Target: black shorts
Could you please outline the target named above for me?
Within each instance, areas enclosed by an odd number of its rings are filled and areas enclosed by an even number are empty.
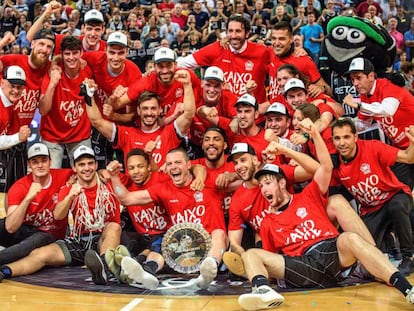
[[[74,266],[84,265],[84,258],[87,250],[92,249],[99,253],[98,245],[101,236],[102,235],[98,234],[91,237],[87,236],[81,239],[75,238],[67,238],[63,240],[58,240],[56,242],[62,250],[64,254],[65,260],[65,265],[69,265]]]
[[[288,287],[311,288],[324,288],[336,286],[338,282],[342,281],[341,268],[337,247],[337,238],[333,238],[331,239],[323,240],[312,247],[302,256],[294,256],[296,257],[285,256],[285,282]]]
[[[17,180],[21,178],[27,174],[27,143],[21,143],[6,150],[0,150],[0,192],[7,192],[10,188]]]

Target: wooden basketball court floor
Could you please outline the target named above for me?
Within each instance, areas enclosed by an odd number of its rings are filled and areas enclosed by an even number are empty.
[[[10,280],[5,280],[0,285],[0,311],[10,310],[15,311],[38,310],[45,311],[53,310],[66,311],[103,311],[116,310],[129,311],[133,310],[152,311],[162,310],[181,311],[237,311],[242,310],[237,301],[238,296],[211,296],[175,297],[162,296],[123,294],[101,293],[60,289],[53,288],[53,283],[50,287],[36,286]],[[407,303],[399,291],[386,285],[374,282],[366,284],[332,289],[322,290],[303,291],[284,293],[285,303],[277,309],[283,310],[310,311],[354,310],[363,311],[369,311],[378,310],[385,311],[414,310],[414,306]],[[0,208],[0,217],[4,217],[4,209]],[[409,279],[414,285],[414,274]],[[0,202],[3,202],[3,195],[0,193]]]

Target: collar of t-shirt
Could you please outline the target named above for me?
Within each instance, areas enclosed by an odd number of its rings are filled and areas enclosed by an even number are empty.
[[[245,41],[242,47],[238,50],[234,49],[230,44],[230,51],[235,54],[240,54],[244,52],[247,48],[247,41]]]
[[[12,104],[10,101],[5,95],[2,89],[0,87],[0,97],[3,104],[5,108],[7,108],[13,105]]]
[[[376,87],[377,80],[375,80],[373,85],[370,91],[368,92],[367,96],[368,98],[372,96],[374,94]]]

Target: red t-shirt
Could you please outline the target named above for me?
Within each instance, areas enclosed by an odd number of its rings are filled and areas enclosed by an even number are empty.
[[[254,95],[258,103],[262,103],[266,101],[266,96],[265,83],[267,68],[270,57],[266,47],[252,42],[247,42],[247,46],[245,50],[236,54],[232,52],[230,48],[223,48],[218,41],[204,47],[192,54],[195,60],[199,66],[216,66],[222,69],[224,73],[225,80],[230,86],[233,93],[240,96],[246,93],[245,86],[246,82],[250,80],[254,80],[258,86],[254,91]]]
[[[35,111],[39,103],[41,83],[43,77],[49,70],[50,63],[43,67],[42,68],[34,69],[29,65],[29,58],[27,55],[19,54],[9,54],[1,57],[0,60],[2,63],[4,68],[14,65],[18,65],[24,70],[26,77],[26,85],[21,97],[13,105],[14,109],[14,113],[18,117],[14,120],[19,120],[19,122],[12,122],[9,130],[9,134],[13,134],[18,132],[20,127],[24,125],[30,125],[35,113]]]
[[[170,217],[168,215],[164,207],[160,205],[156,205],[153,203],[148,203],[150,204],[127,206],[126,208],[136,231],[141,234],[145,234],[152,235],[164,233],[171,225]],[[139,186],[132,182],[127,174],[123,179],[128,179],[124,183],[128,190],[131,191],[144,190],[154,185],[158,186],[169,179],[169,176],[158,172],[153,172],[147,182],[143,185]]]
[[[320,193],[318,186],[313,180],[301,193],[293,195],[288,207],[284,211],[268,214],[263,220],[260,233],[263,245],[263,249],[276,253],[281,252],[289,256],[301,256],[312,246],[320,241],[338,236],[338,231],[330,221],[326,213],[327,196]]]
[[[59,191],[66,183],[69,178],[73,173],[73,171],[69,169],[50,169],[50,174],[51,178],[49,183],[40,191],[30,203],[26,211],[23,222],[24,224],[36,227],[40,230],[52,234],[58,239],[64,239],[68,223],[67,217],[61,220],[55,220],[53,214],[58,198]],[[33,177],[31,173],[16,181],[9,190],[8,202],[8,206],[19,205],[23,200],[27,194],[33,182]]]
[[[363,95],[360,96],[362,103],[375,103],[373,102],[381,103],[386,97],[391,97],[399,101],[399,107],[393,116],[386,117],[372,116],[379,124],[385,133],[396,147],[403,149],[407,148],[409,144],[409,140],[405,135],[405,128],[413,124],[414,106],[414,96],[409,93],[407,89],[397,86],[387,79],[377,79],[374,94],[370,97]],[[360,111],[358,113],[358,117],[362,119],[368,118]]]
[[[45,115],[41,117],[40,128],[40,135],[44,140],[55,143],[69,143],[78,142],[89,138],[91,133],[91,124],[86,112],[86,105],[84,96],[79,95],[80,91],[80,86],[85,78],[92,78],[92,70],[87,66],[80,70],[79,74],[76,78],[70,79],[63,71],[63,65],[59,65],[62,69],[61,77],[55,89],[52,101],[52,106],[49,112]],[[48,73],[43,78],[41,91],[42,95],[46,92],[50,81],[50,77]]]
[[[102,112],[103,105],[107,100],[117,86],[128,87],[142,78],[142,74],[139,68],[131,61],[127,59],[123,70],[119,75],[113,76],[108,71],[108,60],[105,52],[97,51],[99,52],[90,52],[84,53],[82,57],[87,61],[93,73],[95,81],[98,87],[94,95],[95,100],[97,105]],[[120,113],[126,113],[126,108],[116,111]]]
[[[159,204],[165,207],[171,219],[173,225],[186,222],[197,223],[203,225],[207,232],[211,234],[211,232],[217,229],[227,230],[225,228],[224,215],[221,207],[221,203],[214,192],[210,189],[206,188],[201,191],[197,191],[191,190],[189,185],[184,187],[177,188],[170,179],[168,182],[164,183],[162,187],[155,185],[147,189],[151,197],[155,204]]]
[[[248,222],[254,231],[260,232],[261,224],[265,216],[270,213],[268,201],[262,195],[259,186],[247,189],[243,183],[234,193],[231,202],[229,212],[230,220],[228,226],[229,230],[238,230],[243,228],[244,223]],[[295,167],[288,165],[280,165],[280,167],[283,171],[289,188],[292,188],[295,181],[294,175]]]
[[[275,54],[270,47],[270,63],[268,67],[269,80],[269,84],[268,93],[270,99],[275,98],[278,94],[277,71],[279,67],[285,64],[292,64],[303,74],[308,77],[311,83],[314,83],[319,80],[321,76],[319,71],[312,59],[308,56],[304,56],[296,57],[291,54],[291,55],[284,57],[279,57],[275,55]]]
[[[152,72],[149,76],[143,77],[138,81],[129,86],[127,94],[128,97],[131,101],[131,105],[136,105],[136,101],[144,91],[149,91],[157,94],[161,98],[160,102],[164,115],[168,115],[173,113],[177,103],[183,102],[184,94],[184,89],[182,84],[174,79],[173,83],[170,85],[165,85],[159,80],[156,72]],[[203,103],[201,84],[200,80],[193,71],[189,70],[188,71],[191,77],[192,86],[197,107],[201,106]]]
[[[112,185],[111,183],[103,184],[102,182],[98,182],[94,187],[88,188],[84,188],[80,195],[74,198],[69,209],[72,214],[74,222],[71,237],[75,237],[77,238],[90,233],[99,233],[103,231],[105,224],[112,222],[120,224],[120,207],[117,199],[113,192]],[[61,189],[58,196],[58,201],[62,201],[68,194],[71,188],[71,184],[70,186],[66,186]],[[98,187],[103,187],[99,191],[100,195],[97,197]]]
[[[222,208],[225,213],[228,211],[232,197],[232,193],[224,192],[217,189],[216,184],[217,176],[226,172],[235,172],[234,165],[232,162],[227,162],[227,156],[225,156],[225,162],[221,167],[217,168],[212,168],[207,165],[207,158],[202,158],[191,160],[191,164],[198,164],[202,165],[206,168],[207,172],[207,176],[205,182],[205,186],[216,191],[217,195],[222,202]]]
[[[333,169],[332,180],[332,184],[341,184],[346,187],[352,195],[361,205],[361,215],[368,214],[380,209],[389,199],[401,190],[411,196],[411,192],[408,186],[400,182],[389,167],[394,164],[399,150],[396,148],[375,140],[357,140],[358,150],[356,157],[352,160],[345,163],[341,158],[340,167]]]
[[[123,150],[125,157],[125,164],[126,162],[126,156],[128,152],[135,148],[139,148],[144,149],[147,142],[150,141],[155,141],[158,136],[160,136],[160,140],[156,148],[153,152],[152,155],[156,164],[160,167],[164,164],[166,153],[173,148],[178,147],[181,141],[176,132],[175,127],[175,121],[162,128],[158,128],[150,132],[145,132],[139,128],[127,127],[118,125],[114,147]]]

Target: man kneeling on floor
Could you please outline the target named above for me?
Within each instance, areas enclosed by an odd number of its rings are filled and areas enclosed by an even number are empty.
[[[272,207],[273,212],[265,217],[262,223],[260,234],[262,239],[264,249],[251,249],[243,253],[242,257],[247,275],[252,284],[252,293],[244,294],[239,297],[239,303],[245,310],[255,310],[273,308],[283,303],[284,298],[269,286],[268,278],[284,279],[288,286],[306,288],[323,288],[335,286],[342,278],[342,272],[353,265],[358,261],[375,277],[386,282],[401,291],[406,297],[407,302],[414,304],[414,291],[413,287],[391,262],[378,249],[367,242],[356,233],[346,232],[339,234],[326,215],[327,193],[333,166],[326,145],[314,125],[308,118],[301,122],[301,126],[310,136],[314,141],[320,165],[315,174],[311,183],[299,194],[282,195],[286,180],[283,173],[278,166],[270,164],[266,165],[254,176],[258,179],[262,194]],[[271,143],[265,152],[278,154],[277,143]],[[410,140],[414,140],[414,128],[406,133]]]

